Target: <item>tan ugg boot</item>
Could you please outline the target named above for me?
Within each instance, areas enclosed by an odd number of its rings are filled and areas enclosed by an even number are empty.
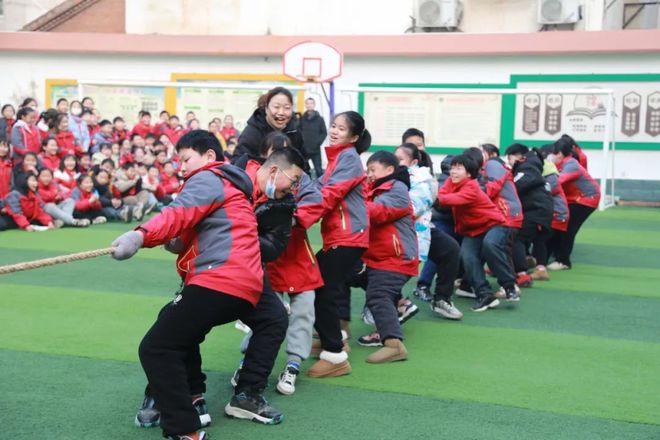
[[[401,340],[392,338],[384,341],[382,348],[368,356],[366,361],[369,363],[384,363],[405,360],[407,359],[408,353],[404,345]]]
[[[320,339],[313,339],[312,344],[310,355],[310,356],[315,357],[319,357],[320,354],[323,350],[322,345]],[[343,340],[343,351],[347,352],[347,353],[351,352],[351,348],[347,340]]]
[[[531,274],[531,278],[534,280],[548,281],[550,278],[547,269],[543,266],[537,266],[535,271]]]
[[[310,367],[307,373],[309,377],[316,378],[323,378],[336,377],[349,374],[352,370],[349,362],[347,353],[343,351],[339,353],[334,353],[326,351],[322,351],[320,354],[320,360]]]

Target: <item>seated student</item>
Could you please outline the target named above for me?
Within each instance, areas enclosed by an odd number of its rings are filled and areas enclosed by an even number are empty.
[[[60,221],[65,225],[69,226],[86,227],[91,223],[86,219],[77,219],[72,216],[75,208],[75,200],[64,197],[65,195],[54,181],[53,172],[48,168],[44,168],[39,172],[38,179],[38,194],[44,204],[44,211],[52,217],[56,221]]]
[[[80,175],[78,163],[76,156],[70,154],[63,157],[58,168],[54,173],[55,182],[57,183],[63,193],[65,198],[70,197],[71,192],[77,187],[77,180]]]
[[[139,121],[133,128],[130,133],[131,141],[135,144],[134,140],[134,136],[137,135],[142,139],[146,138],[147,135],[153,133],[154,128],[151,124],[151,116],[150,112],[146,111],[139,111]]]
[[[78,166],[79,164],[79,172],[82,174],[87,174],[91,173],[92,169],[92,165],[90,156],[88,154],[84,154],[79,157]]]
[[[91,140],[94,136],[100,130],[98,124],[98,117],[96,111],[88,108],[84,108],[82,112],[81,116],[87,125],[89,135],[90,143],[91,148]],[[85,152],[89,151],[89,148],[83,151]]]
[[[121,199],[123,203],[133,207],[133,218],[139,221],[149,212],[156,206],[154,205],[148,205],[149,199],[149,195],[148,191],[142,189],[142,182],[140,177],[138,176],[135,164],[131,162],[127,162],[117,171],[111,187],[114,197]]]
[[[544,241],[541,239],[533,242],[532,254],[536,267],[531,276],[535,281],[538,280],[546,281],[550,279],[547,269],[548,259],[548,246],[555,234],[559,234],[566,231],[568,227],[569,213],[568,203],[562,187],[559,181],[559,172],[554,162],[554,144],[547,144],[542,147],[539,150],[544,159],[543,166],[543,176],[549,187],[553,202],[553,213],[550,237]]]
[[[399,166],[399,161],[394,154],[384,151],[377,151],[367,160],[367,175],[368,181],[367,208],[370,224],[369,247],[362,256],[366,270],[361,265],[349,283],[354,286],[363,287],[366,291],[366,306],[371,312],[383,347],[369,356],[366,362],[375,363],[383,363],[408,359],[408,354],[403,342],[403,334],[399,320],[397,308],[403,286],[412,277],[417,275],[419,266],[417,237],[415,231],[412,203],[409,196],[410,176],[407,167]]]
[[[145,143],[144,147],[145,153],[149,153],[153,151],[154,145],[157,139],[153,133],[150,133],[145,136],[144,141],[145,139]]]
[[[131,206],[124,205],[121,199],[114,197],[110,188],[111,174],[106,169],[100,168],[95,171],[92,177],[93,178],[94,190],[98,195],[102,208],[102,215],[110,221],[115,220],[121,220],[125,222],[130,222],[132,219],[132,214],[133,210]]]
[[[170,120],[170,115],[168,111],[164,110],[160,112],[158,122],[154,125],[152,133],[157,137],[161,135],[163,132],[164,128],[168,126],[169,118]]]
[[[178,141],[188,130],[183,127],[180,123],[178,115],[172,115],[169,119],[168,126],[163,128],[162,133],[166,135],[169,139],[172,144],[176,145]]]
[[[77,180],[78,185],[72,192],[71,197],[75,202],[75,209],[73,214],[75,218],[82,219],[86,219],[90,220],[92,224],[101,224],[107,222],[107,218],[102,215],[102,205],[97,194],[95,193],[92,176],[83,173]]]
[[[174,199],[179,191],[180,190],[181,182],[172,162],[166,162],[163,167],[163,171],[161,175],[161,186],[167,196],[168,195]]]
[[[38,154],[41,149],[41,136],[35,124],[37,115],[34,109],[30,107],[23,107],[19,109],[16,117],[17,119],[12,128],[10,142],[13,148],[14,158],[18,160],[22,159],[26,152],[31,152]]]
[[[504,226],[505,220],[501,212],[481,189],[477,181],[479,174],[479,165],[467,155],[458,155],[453,158],[451,164],[450,177],[439,190],[438,199],[441,206],[452,208],[456,232],[463,236],[461,247],[461,258],[465,272],[465,277],[474,290],[477,299],[471,310],[481,312],[500,304],[484,274],[483,259],[487,263],[504,289],[507,301],[519,301],[520,297],[515,288],[515,278],[509,262],[508,231]]]
[[[0,230],[19,228],[31,232],[35,230],[34,225],[47,226],[50,230],[62,225],[61,221],[56,225],[53,221],[52,217],[43,210],[43,203],[37,194],[38,184],[37,176],[30,172],[18,174],[15,179],[15,189],[8,194],[6,198],[6,213],[0,221]]]
[[[129,138],[129,132],[125,128],[125,122],[123,118],[118,116],[113,119],[112,142],[117,142],[121,143],[125,139]]]
[[[13,172],[13,161],[11,157],[10,149],[8,143],[4,141],[0,141],[0,200],[4,199],[11,189],[11,185]]]
[[[53,172],[58,169],[61,161],[60,157],[58,153],[59,148],[56,139],[52,137],[48,137],[42,141],[42,151],[39,157],[41,164],[45,167],[49,169]]]
[[[103,160],[112,158],[112,144],[108,143],[103,143],[98,146],[99,151],[93,154],[91,160],[93,166],[100,165]]]
[[[524,214],[522,226],[513,244],[513,264],[518,279],[523,275],[527,275],[528,264],[526,258],[526,251],[534,243],[540,242],[545,244],[551,235],[551,226],[553,215],[553,206],[552,197],[542,174],[543,168],[543,156],[535,149],[530,151],[528,147],[521,144],[515,143],[507,148],[506,155],[514,177],[514,182],[521,202]]]
[[[108,144],[112,143],[113,139],[113,125],[109,120],[105,119],[99,123],[99,130],[94,136],[91,141],[91,146],[89,152],[90,154],[94,154],[100,151],[100,146],[104,144]]]
[[[83,155],[84,152],[80,143],[76,138],[73,132],[69,128],[69,120],[66,114],[58,114],[51,123],[51,133],[55,138],[60,151],[58,153],[61,158],[68,154],[79,156]]]
[[[573,156],[572,146],[567,142],[555,143],[555,163],[559,171],[559,180],[567,199],[569,210],[569,217],[567,231],[559,233],[552,246],[552,251],[555,257],[555,261],[546,267],[550,270],[567,270],[572,267],[571,256],[576,236],[583,223],[595,211],[599,204],[601,195],[599,185],[586,170]]]
[[[31,152],[26,152],[23,157],[22,162],[15,166],[13,172],[14,178],[21,174],[31,173],[37,176],[40,168],[37,155]]]
[[[158,202],[157,194],[159,190],[159,185],[160,183],[157,171],[155,177],[150,175],[148,171],[150,167],[143,163],[137,165],[137,170],[139,178],[140,176],[142,189],[148,192],[148,199],[147,204],[155,206]]]
[[[399,160],[400,165],[408,167],[411,185],[410,196],[413,206],[415,218],[415,226],[418,239],[420,261],[432,261],[438,275],[435,287],[435,292],[431,298],[431,307],[432,311],[447,319],[460,320],[464,314],[455,306],[452,300],[454,282],[458,276],[460,253],[459,245],[454,238],[440,229],[431,225],[432,211],[432,206],[437,198],[438,188],[438,183],[430,174],[427,167],[420,167],[418,164],[421,157],[417,148],[413,143],[406,143],[396,149],[395,154]]]
[[[139,148],[144,148],[146,144],[145,141],[144,137],[137,133],[132,133],[130,137],[130,143],[129,145],[131,150],[136,147]],[[124,146],[123,142],[122,144],[122,148]]]
[[[75,100],[70,103],[70,114],[69,129],[74,135],[77,145],[79,145],[83,152],[88,151],[90,144],[90,137],[88,127],[86,121],[82,118],[83,108],[80,101]],[[86,113],[85,118],[88,118],[89,113]]]

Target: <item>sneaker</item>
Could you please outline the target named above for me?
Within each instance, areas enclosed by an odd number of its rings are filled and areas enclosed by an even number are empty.
[[[120,219],[125,222],[128,223],[130,222],[132,218],[132,214],[133,210],[131,206],[127,205],[123,205],[125,206],[120,210],[119,215]]]
[[[490,308],[494,308],[499,305],[499,301],[494,295],[490,294],[477,300],[477,301],[472,307],[473,312],[481,312],[486,310]]]
[[[533,256],[529,255],[526,256],[526,261],[528,269],[532,269],[537,266],[537,262],[535,258]]]
[[[375,321],[371,312],[369,308],[365,306],[362,313],[362,319],[365,324],[371,326],[375,326]]]
[[[76,227],[88,227],[90,224],[91,223],[89,219],[74,219],[72,225]]]
[[[413,295],[423,301],[428,302],[432,300],[432,295],[428,286],[421,284],[423,285],[418,285],[414,291],[413,290]]]
[[[189,435],[174,435],[170,436],[165,437],[170,440],[194,440],[192,439],[194,438]],[[210,437],[203,431],[197,432],[198,436],[198,440],[210,440]]]
[[[399,303],[398,308],[397,306],[399,324],[402,324],[406,322],[414,316],[419,312],[418,306],[414,304],[411,300],[407,298],[403,298]]]
[[[475,299],[477,295],[473,292],[472,288],[463,283],[456,288],[455,292],[456,296]]]
[[[358,338],[358,344],[362,346],[371,347],[378,347],[383,345],[381,341],[379,333],[375,331],[367,335]]]
[[[531,288],[533,285],[533,280],[531,276],[526,273],[522,274],[519,274],[516,278],[516,285],[520,287],[521,288]]]
[[[287,365],[283,372],[280,374],[278,382],[276,387],[277,391],[284,395],[290,395],[294,394],[295,390],[295,383],[299,373],[298,369],[291,365]]]
[[[53,219],[53,224],[56,229],[62,228],[64,226],[64,222],[60,219],[55,219],[54,221]]]
[[[103,216],[97,216],[92,220],[92,224],[96,225],[97,224],[103,224],[107,222],[107,218]]]
[[[132,207],[132,219],[137,221],[141,221],[144,216],[144,207],[142,203],[138,203]]]
[[[549,281],[550,279],[548,272],[544,266],[537,266],[535,271],[531,274],[531,278],[536,281]]]
[[[459,320],[463,318],[463,313],[459,309],[454,306],[452,302],[448,302],[442,299],[432,301],[431,306],[431,310],[436,313],[448,319],[455,320]]]
[[[268,425],[279,424],[283,419],[283,414],[269,405],[265,398],[261,394],[249,395],[244,392],[242,392],[233,396],[231,400],[225,407],[225,414],[230,417],[250,420]]]
[[[398,339],[386,339],[382,348],[368,356],[366,361],[369,363],[385,363],[389,362],[402,361],[408,359],[408,353],[402,341]]]
[[[246,334],[251,332],[251,328],[245,324],[240,320],[237,320],[235,323],[235,327],[236,329],[245,333],[247,333]]]
[[[499,299],[507,299],[507,293],[504,287],[500,287],[496,293],[495,292],[495,297]],[[518,296],[522,295],[521,294],[521,291],[517,284],[514,284],[514,289]]]
[[[230,379],[230,383],[234,388],[237,387],[238,382],[240,377],[240,372],[242,368],[242,361],[241,363],[234,373]]]
[[[135,422],[136,426],[144,428],[158,427],[160,423],[160,414],[159,410],[155,406],[155,401],[152,396],[145,395],[144,400],[142,406],[138,411],[135,418]]]
[[[547,265],[547,269],[551,271],[570,270],[570,266],[566,265],[563,263],[556,261]]]
[[[207,407],[204,397],[200,395],[200,396],[193,397],[193,406],[199,415],[200,421],[202,427],[206,427],[210,425],[212,420]]]
[[[506,289],[505,293],[506,295],[506,301],[511,302],[516,302],[520,301],[520,290],[516,287],[518,286],[514,286],[513,288]]]

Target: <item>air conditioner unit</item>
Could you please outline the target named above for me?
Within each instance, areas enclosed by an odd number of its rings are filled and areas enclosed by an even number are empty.
[[[538,24],[556,24],[575,23],[579,21],[580,17],[580,4],[579,0],[538,0]]]
[[[460,21],[460,0],[414,0],[414,6],[413,16],[416,22],[416,26],[420,28],[453,28],[457,27]]]

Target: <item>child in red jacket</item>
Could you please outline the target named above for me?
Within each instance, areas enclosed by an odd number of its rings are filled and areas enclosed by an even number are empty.
[[[410,184],[410,176],[406,167],[399,165],[399,161],[394,154],[384,151],[377,151],[367,161],[367,174],[369,185],[367,204],[370,226],[369,247],[362,257],[365,267],[359,267],[358,272],[350,284],[366,289],[366,306],[371,311],[380,340],[383,347],[369,356],[366,362],[375,363],[384,363],[407,359],[408,353],[402,341],[403,335],[397,309],[403,287],[410,278],[417,275],[419,266],[417,237],[415,230],[413,209],[409,194]]]
[[[348,111],[337,115],[332,122],[329,132],[330,146],[326,147],[327,167],[322,179],[318,181],[323,198],[321,233],[323,240],[323,249],[316,254],[325,285],[316,290],[315,308],[316,318],[315,326],[319,336],[322,349],[319,361],[308,370],[309,377],[334,377],[348,374],[352,371],[344,346],[337,302],[345,293],[345,285],[352,270],[358,263],[363,253],[369,245],[369,219],[367,214],[365,198],[365,174],[359,155],[368,149],[371,143],[371,135],[365,128],[364,118],[356,112]]]
[[[53,137],[47,137],[42,143],[42,153],[38,156],[43,166],[49,169],[53,172],[58,169],[61,161],[60,157],[58,153],[59,148],[56,139]]]
[[[64,196],[65,195],[54,181],[53,173],[49,168],[44,168],[39,172],[38,179],[39,183],[38,188],[38,193],[44,204],[44,211],[56,220],[62,221],[64,225],[72,226],[85,227],[91,223],[86,219],[74,219],[73,214],[76,204],[75,200]]]
[[[92,224],[99,224],[106,223],[107,219],[102,212],[103,207],[98,194],[94,190],[94,183],[91,175],[83,174],[77,180],[78,186],[72,192],[71,197],[75,202],[75,209],[73,213],[74,217],[80,219],[86,219],[90,220]]]
[[[46,213],[43,209],[43,203],[37,193],[38,183],[37,176],[32,173],[24,173],[16,176],[15,181],[15,189],[8,194],[6,198],[6,207],[7,215],[0,220],[0,230],[19,228],[31,232],[35,230],[34,225],[47,226],[50,230],[56,227],[51,216]]]
[[[483,266],[484,259],[498,279],[498,283],[503,286],[506,299],[510,301],[519,301],[519,295],[515,288],[515,279],[509,259],[508,230],[504,227],[505,219],[501,212],[481,189],[476,179],[479,174],[479,167],[476,162],[466,155],[458,155],[452,159],[450,177],[440,189],[438,195],[440,206],[452,208],[456,233],[463,236],[460,252],[467,280],[474,290],[477,299],[471,310],[481,312],[500,304],[486,278]]]
[[[10,154],[10,149],[8,143],[4,141],[0,141],[0,200],[4,199],[11,189],[11,185],[13,169],[13,161]]]
[[[65,194],[65,198],[70,197],[71,192],[76,188],[77,180],[80,175],[78,164],[78,161],[75,155],[69,154],[62,158],[59,168],[54,173],[55,182],[59,185],[61,191]]]

